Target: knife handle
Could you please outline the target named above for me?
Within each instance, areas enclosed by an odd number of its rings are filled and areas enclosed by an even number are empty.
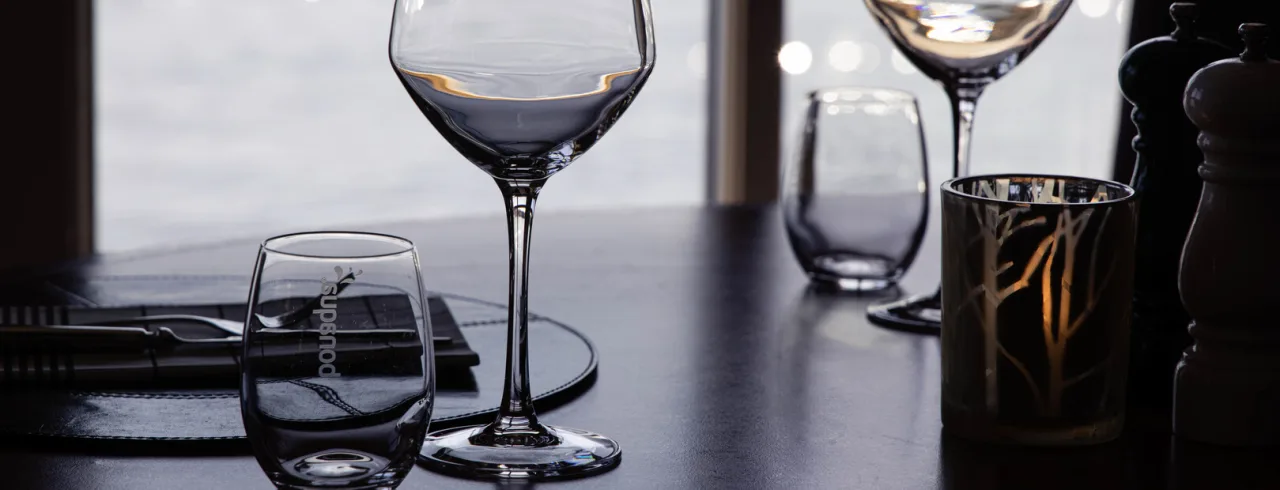
[[[20,346],[7,345],[0,353],[0,364],[3,368],[0,374],[0,389],[8,390],[62,388],[67,388],[82,384],[98,386],[136,384],[147,384],[156,377],[154,359],[150,350],[123,350],[73,353],[55,345],[33,343]]]
[[[111,349],[119,349],[131,346],[141,348],[153,347],[159,337],[158,333],[139,327],[108,327],[8,325],[0,327],[0,343],[21,345],[35,343],[46,344],[65,342],[74,342],[74,347],[92,350]]]

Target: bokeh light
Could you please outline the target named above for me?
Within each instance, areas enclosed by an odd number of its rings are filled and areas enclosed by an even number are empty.
[[[809,46],[802,42],[798,41],[792,41],[783,45],[778,54],[778,61],[781,68],[789,74],[801,74],[807,72],[812,65],[813,55]]]
[[[1107,14],[1110,9],[1111,0],[1077,0],[1077,5],[1082,13],[1086,16],[1092,18],[1099,18]]]
[[[857,70],[863,61],[863,50],[861,46],[855,42],[846,40],[847,41],[840,41],[832,45],[828,54],[828,60],[833,69],[840,72],[847,73]]]

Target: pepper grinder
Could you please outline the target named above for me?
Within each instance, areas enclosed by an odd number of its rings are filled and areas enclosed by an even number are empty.
[[[1173,422],[1175,435],[1191,440],[1226,445],[1280,445],[1280,319],[1275,308],[1280,299],[1280,177],[1280,64],[1265,55],[1267,28],[1261,24],[1244,24],[1238,29],[1247,46],[1238,59],[1219,61],[1194,74],[1185,91],[1184,104],[1187,116],[1200,128],[1199,145],[1206,158],[1198,173],[1205,183],[1197,214],[1185,244],[1179,282],[1182,301],[1193,319],[1189,332],[1195,342],[1176,369]]]
[[[1132,140],[1137,159],[1131,185],[1141,195],[1136,246],[1129,393],[1130,406],[1148,412],[1134,420],[1147,420],[1164,432],[1170,430],[1174,371],[1183,351],[1193,342],[1186,329],[1190,319],[1178,296],[1177,281],[1182,249],[1200,198],[1202,183],[1196,171],[1204,157],[1195,142],[1199,131],[1184,114],[1182,100],[1187,82],[1195,72],[1213,62],[1232,57],[1232,51],[1222,44],[1196,36],[1194,24],[1199,11],[1194,3],[1173,3],[1168,10],[1177,27],[1172,34],[1148,40],[1133,47],[1120,62],[1119,80],[1122,93],[1134,106],[1131,117],[1139,135]]]

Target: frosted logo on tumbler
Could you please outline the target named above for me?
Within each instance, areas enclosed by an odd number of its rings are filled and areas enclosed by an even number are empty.
[[[337,295],[341,285],[346,285],[355,281],[355,277],[359,275],[364,271],[353,271],[349,268],[344,276],[342,268],[334,266],[334,271],[338,278],[335,283],[325,278],[321,277],[321,293],[320,308],[313,310],[313,314],[319,315],[321,323],[320,330],[318,358],[321,364],[318,369],[318,376],[325,378],[335,378],[341,376],[333,364],[336,360],[336,326],[334,322],[337,320]]]

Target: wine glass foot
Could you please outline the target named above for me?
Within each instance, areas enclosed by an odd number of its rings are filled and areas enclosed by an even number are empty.
[[[618,443],[599,434],[573,428],[545,426],[554,439],[551,443],[535,446],[513,445],[479,445],[472,438],[483,431],[485,426],[481,425],[439,431],[427,435],[418,461],[427,469],[452,476],[475,479],[506,481],[542,481],[572,479],[600,474],[616,467],[621,462],[621,449]]]
[[[887,328],[925,334],[938,335],[941,329],[941,299],[938,293],[919,295],[891,302],[870,306],[867,313],[868,320],[875,324]]]

